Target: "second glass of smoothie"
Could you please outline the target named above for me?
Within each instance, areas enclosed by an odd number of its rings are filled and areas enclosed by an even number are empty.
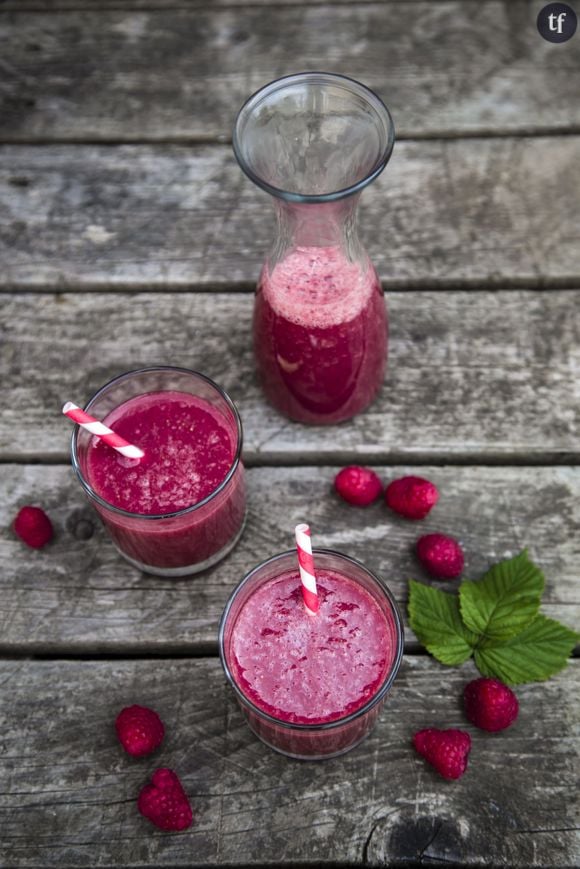
[[[309,615],[304,606],[295,550],[273,557],[250,572],[232,593],[223,614],[218,635],[221,662],[251,729],[262,741],[282,754],[299,759],[322,759],[339,755],[356,746],[372,729],[399,668],[403,651],[403,628],[396,604],[386,585],[359,562],[335,551],[314,549],[319,605],[317,615]]]
[[[156,367],[129,372],[110,381],[92,397],[84,409],[131,443],[141,448],[145,454],[142,459],[126,458],[78,425],[72,436],[72,462],[80,481],[122,555],[140,570],[164,576],[181,576],[198,572],[216,563],[232,549],[242,533],[245,516],[245,494],[244,471],[241,460],[242,426],[236,407],[224,391],[208,378],[198,372],[174,367]]]

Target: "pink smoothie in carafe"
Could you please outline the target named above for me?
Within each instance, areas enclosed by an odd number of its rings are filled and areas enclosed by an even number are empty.
[[[95,436],[91,439],[84,461],[84,473],[92,489],[105,501],[126,514],[97,507],[117,544],[124,554],[137,563],[160,568],[185,568],[212,560],[240,531],[245,510],[243,472],[240,464],[224,490],[215,493],[225,481],[233,465],[237,447],[237,434],[233,425],[213,405],[201,398],[184,392],[162,391],[139,395],[126,401],[110,412],[103,422],[128,441],[140,447],[146,453],[142,459],[127,459]],[[202,504],[213,492],[215,497]],[[198,504],[200,509],[188,510]]]
[[[366,266],[350,261],[338,247],[297,247],[270,270],[268,264],[264,267],[257,292],[254,319],[255,352],[260,376],[267,396],[274,406],[292,419],[310,423],[333,423],[348,419],[365,408],[374,398],[383,380],[387,353],[387,316],[384,296],[374,267],[368,262]]]
[[[391,668],[395,654],[393,635],[385,614],[373,596],[362,586],[337,571],[321,570],[316,573],[320,606],[316,616],[308,615],[303,605],[299,572],[288,571],[258,588],[244,605],[233,628],[230,650],[230,664],[233,676],[243,694],[257,707],[278,720],[298,724],[323,724],[352,714],[370,701],[384,682]]]

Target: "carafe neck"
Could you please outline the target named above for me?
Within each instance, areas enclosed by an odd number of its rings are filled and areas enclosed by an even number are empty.
[[[278,222],[278,233],[269,257],[270,269],[296,248],[331,248],[339,250],[346,259],[352,262],[366,260],[367,255],[358,237],[357,226],[357,210],[359,194],[354,195],[335,201],[316,203],[298,203],[275,199],[275,204]]]

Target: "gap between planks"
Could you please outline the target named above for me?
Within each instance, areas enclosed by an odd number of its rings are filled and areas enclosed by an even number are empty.
[[[347,452],[325,453],[324,458],[320,458],[319,453],[305,451],[300,454],[278,452],[271,454],[257,454],[244,456],[243,461],[246,468],[274,467],[279,468],[308,467],[327,468],[345,465],[355,460],[358,464],[362,462],[385,468],[400,465],[416,467],[428,466],[443,467],[512,467],[525,468],[576,467],[580,465],[580,449],[578,453],[565,453],[546,451],[532,455],[528,452],[508,454],[502,453],[485,453],[487,454],[433,452],[414,455],[393,453],[386,457],[381,453],[369,451],[362,454]],[[34,454],[12,454],[5,452],[0,455],[0,465],[35,465],[70,466],[70,456],[66,453],[59,453],[52,455]]]
[[[580,291],[580,274],[575,275],[552,277],[540,276],[536,278],[511,276],[501,276],[496,279],[468,278],[440,281],[436,278],[404,280],[391,280],[387,277],[382,277],[381,282],[386,293],[390,295],[429,291],[433,293],[458,293],[468,291],[476,291],[490,293],[523,291],[540,293],[553,290]],[[255,293],[256,281],[244,281],[220,284],[213,282],[188,286],[169,282],[161,287],[154,287],[137,284],[133,285],[111,283],[104,286],[100,283],[92,283],[88,281],[77,287],[68,285],[58,290],[45,284],[36,285],[31,283],[21,286],[0,286],[0,295],[52,295],[59,296],[96,293],[107,295],[122,295],[131,296],[141,293],[167,292],[182,295],[233,293],[241,295]]]
[[[90,145],[108,147],[131,146],[217,146],[232,145],[232,138],[224,135],[194,135],[152,136],[140,137],[128,136],[120,138],[86,136],[2,138],[0,132],[0,145],[39,147],[55,146],[59,145],[82,146]],[[396,142],[447,141],[482,139],[500,139],[511,138],[516,139],[537,138],[572,137],[580,135],[580,125],[570,124],[563,126],[538,126],[524,127],[518,130],[481,127],[418,131],[412,134],[397,134]],[[66,10],[67,12],[84,10]],[[218,7],[222,10],[229,7]]]
[[[81,653],[77,650],[69,651],[66,646],[56,651],[31,650],[29,646],[23,646],[23,651],[18,653],[13,645],[8,653],[0,647],[0,662],[21,661],[61,661],[65,662],[86,661],[102,662],[122,660],[126,661],[153,660],[157,661],[214,659],[219,656],[217,644],[200,644],[195,648],[178,646],[165,648],[161,651],[136,652],[129,650],[110,650],[106,653],[93,652],[89,651]],[[409,657],[428,657],[430,653],[416,641],[406,641],[404,647],[404,656]],[[580,646],[576,646],[568,660],[580,658]]]

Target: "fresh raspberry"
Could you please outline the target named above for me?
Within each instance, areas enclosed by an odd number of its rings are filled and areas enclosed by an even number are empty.
[[[490,678],[479,678],[467,684],[464,690],[464,705],[467,718],[478,727],[487,731],[494,732],[502,730],[510,726],[517,719],[519,708],[517,697],[505,684],[498,680]]]
[[[137,705],[133,705],[122,710],[117,717],[115,724],[118,737],[123,747],[127,753],[135,757],[141,757],[149,754],[160,746],[164,736],[164,726],[158,714],[152,709]]]
[[[151,782],[143,787],[138,798],[138,811],[157,826],[164,830],[180,831],[189,827],[193,820],[193,814],[189,800],[175,772],[166,768],[160,768],[155,771],[152,777]]]
[[[416,750],[446,779],[459,779],[467,769],[467,760],[471,747],[471,739],[469,734],[465,731],[454,729],[443,730],[431,728],[418,731],[413,738],[413,743]]]
[[[415,476],[407,476],[393,481],[388,485],[385,494],[385,499],[388,506],[397,513],[409,519],[416,520],[424,519],[439,499],[439,493],[435,485],[426,479]]]
[[[334,482],[336,490],[342,498],[353,505],[362,506],[367,506],[377,499],[382,491],[382,484],[377,474],[370,469],[359,466],[349,466],[341,470],[337,475]]]
[[[453,579],[460,575],[464,566],[464,557],[462,549],[458,541],[451,537],[438,533],[421,536],[416,545],[417,556],[425,569],[433,576],[440,579]]]
[[[17,536],[21,538],[24,543],[33,548],[41,548],[53,539],[53,529],[51,521],[45,512],[41,508],[30,506],[25,506],[20,509],[13,523],[13,529]]]

